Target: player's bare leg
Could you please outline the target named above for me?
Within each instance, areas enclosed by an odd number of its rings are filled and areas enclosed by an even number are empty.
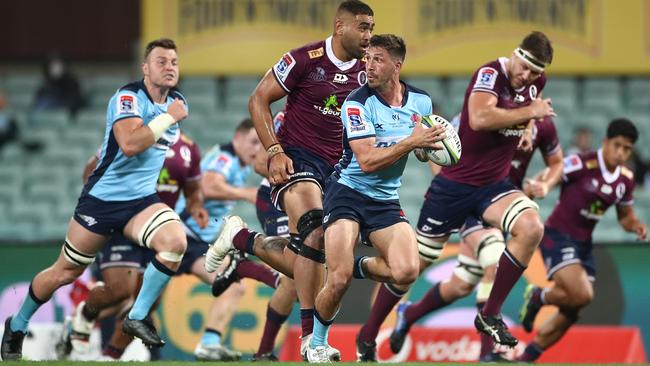
[[[498,270],[495,277],[495,281],[489,297],[484,306],[475,319],[477,329],[491,336],[495,342],[512,347],[518,343],[517,339],[510,334],[500,315],[502,304],[527,266],[543,235],[543,225],[537,211],[537,205],[519,192],[505,196],[489,206],[483,214],[484,220],[492,226],[511,233],[512,237],[508,242],[507,246],[498,262]]]
[[[102,272],[103,285],[93,287],[90,291],[87,300],[79,304],[74,312],[71,324],[71,328],[67,333],[67,338],[62,341],[70,345],[76,352],[83,353],[88,352],[90,333],[91,333],[96,321],[115,314],[121,310],[125,301],[130,301],[136,292],[139,285],[139,274],[136,267],[113,267],[103,269]]]
[[[566,332],[579,318],[580,311],[593,300],[593,285],[589,279],[585,270],[579,262],[562,268],[553,274],[552,279],[554,283],[552,287],[540,294],[532,301],[539,301],[540,305],[556,305],[560,311],[550,319],[541,325],[534,339],[527,347],[519,360],[531,362],[537,359],[542,352],[558,342]]]
[[[18,360],[22,358],[22,345],[29,321],[33,315],[41,305],[48,301],[57,289],[72,282],[82,274],[86,266],[92,262],[96,254],[107,239],[106,237],[90,232],[72,218],[69,223],[65,242],[61,252],[53,265],[37,274],[32,281],[27,295],[18,313],[6,319],[1,351],[3,360]]]
[[[350,285],[352,278],[354,254],[354,248],[357,242],[359,231],[359,224],[355,221],[348,219],[339,219],[330,225],[326,232],[325,249],[328,254],[326,259],[327,269],[327,278],[323,287],[318,294],[315,302],[313,331],[307,353],[308,362],[326,362],[328,341],[327,336],[330,327],[340,306],[341,299]]]
[[[145,271],[142,286],[131,310],[123,322],[123,328],[124,332],[141,339],[147,345],[151,347],[161,347],[165,342],[160,338],[151,322],[146,319],[153,305],[163,291],[170,279],[179,267],[187,245],[186,235],[177,214],[163,203],[155,203],[140,212],[128,222],[123,231],[125,237],[136,243],[154,249],[157,253]]]

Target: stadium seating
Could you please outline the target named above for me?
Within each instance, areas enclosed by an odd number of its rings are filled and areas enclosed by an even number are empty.
[[[20,141],[7,144],[0,149],[0,208],[4,214],[0,216],[0,240],[61,240],[82,186],[81,177],[84,164],[102,143],[108,98],[130,79],[128,71],[112,71],[82,74],[82,83],[89,99],[89,106],[78,114],[73,122],[65,111],[30,113],[29,106],[40,81],[40,73],[12,73],[6,75],[0,84],[10,99],[12,111],[29,132],[23,134],[22,140],[39,141],[44,145],[40,151],[30,152],[23,147]],[[650,158],[650,112],[650,78],[626,78],[606,77],[584,78],[551,75],[543,95],[552,98],[557,114],[556,123],[562,144],[568,147],[574,129],[585,124],[595,131],[594,143],[598,143],[605,133],[605,127],[612,117],[625,116],[636,122],[641,138],[636,148],[645,159]],[[181,123],[183,130],[198,143],[204,154],[215,144],[230,141],[237,123],[248,116],[248,100],[260,77],[234,77],[225,79],[197,76],[183,76],[180,88],[187,97],[191,110],[189,118]],[[469,80],[468,76],[435,77],[419,76],[405,78],[408,82],[428,92],[442,115],[450,118],[461,110],[463,99]],[[412,224],[416,223],[424,194],[431,180],[430,168],[410,157],[403,180],[404,188],[401,192],[404,210]],[[635,237],[619,228],[614,210],[610,210],[598,226],[595,236],[597,241],[632,241]],[[650,190],[636,189],[637,213],[650,222]],[[255,228],[259,228],[253,205],[240,202],[235,209]],[[546,217],[552,210],[559,193],[556,189],[540,202],[542,216]],[[544,165],[537,153],[528,171],[530,176]],[[283,99],[272,106],[273,111],[279,110],[285,104]],[[259,183],[259,177],[253,175],[248,182],[253,185]]]

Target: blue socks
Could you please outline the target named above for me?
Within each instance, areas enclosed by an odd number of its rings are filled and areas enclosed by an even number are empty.
[[[328,320],[323,320],[316,310],[314,310],[314,320],[312,336],[310,342],[310,347],[314,348],[318,346],[324,346],[328,344],[328,335],[329,329],[335,318]]]
[[[210,328],[206,328],[202,337],[200,343],[204,345],[219,345],[221,340],[221,333],[218,331],[214,329]]]
[[[128,315],[128,319],[139,320],[143,320],[148,314],[152,306],[166,286],[174,272],[166,267],[154,257],[151,262],[147,267],[145,272],[141,289],[131,310]]]
[[[33,291],[31,283],[30,285],[28,293],[23,303],[17,314],[13,315],[10,325],[11,331],[18,331],[26,333],[29,321],[38,308],[47,301],[38,300]]]

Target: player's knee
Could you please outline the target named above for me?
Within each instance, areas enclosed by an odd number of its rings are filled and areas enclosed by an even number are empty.
[[[323,238],[323,230],[322,228],[324,212],[322,209],[314,209],[305,213],[298,219],[297,226],[299,236],[303,243],[318,249],[322,248]]]
[[[528,211],[530,212],[521,215],[513,229],[512,233],[514,237],[515,236],[523,238],[528,242],[535,243],[535,245],[540,243],[544,234],[544,227],[542,222],[538,214],[534,211]]]
[[[587,288],[580,289],[572,290],[568,297],[569,297],[571,305],[575,308],[582,308],[590,304],[593,300],[593,291]]]
[[[526,196],[520,196],[513,200],[509,206],[504,211],[501,221],[501,227],[505,232],[509,232],[516,236],[527,239],[538,244],[543,234],[543,226],[538,213],[539,208],[537,204]]]
[[[395,284],[402,285],[409,285],[415,282],[419,274],[419,269],[417,265],[408,265],[401,268],[396,269],[392,274],[393,278],[394,278]]]
[[[154,212],[148,220],[143,225],[138,234],[137,240],[140,245],[148,248],[152,247],[159,251],[163,250],[181,254],[185,252],[186,240],[183,230],[176,230],[172,233],[167,233],[164,235],[156,235],[161,228],[170,223],[176,222],[181,223],[180,217],[170,208],[166,207]],[[177,246],[181,235],[183,245],[182,249]]]
[[[337,293],[341,293],[347,290],[351,284],[352,276],[352,267],[347,268],[340,268],[333,270],[329,270],[332,272],[328,276],[327,285],[332,287]]]
[[[505,242],[503,236],[499,233],[489,233],[481,238],[478,246],[476,250],[475,257],[478,258],[478,262],[483,270],[495,265],[499,260],[505,248]]]

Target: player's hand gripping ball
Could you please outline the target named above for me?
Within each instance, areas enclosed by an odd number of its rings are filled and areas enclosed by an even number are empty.
[[[445,132],[446,138],[438,143],[442,144],[442,149],[436,150],[425,148],[424,151],[430,160],[437,165],[446,166],[454,165],[460,161],[462,149],[460,139],[454,127],[444,118],[440,116],[431,114],[433,115],[423,116],[421,122],[426,128],[430,128],[436,125],[443,125],[445,128]]]

